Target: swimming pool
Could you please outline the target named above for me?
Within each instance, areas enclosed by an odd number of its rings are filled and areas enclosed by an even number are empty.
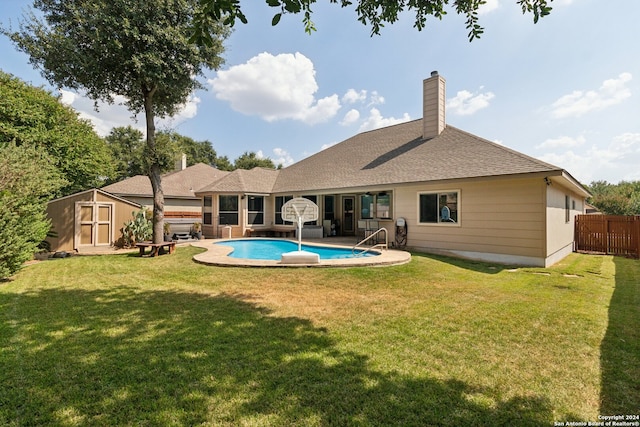
[[[214,244],[232,247],[233,251],[227,255],[233,258],[237,258],[259,260],[280,260],[283,253],[298,251],[298,244],[292,241],[273,239],[243,239],[241,240],[228,240],[214,243]],[[314,253],[319,255],[321,260],[372,257],[380,255],[378,251],[371,251],[363,254],[361,249],[354,254],[352,249],[346,248],[310,245],[302,243],[301,250]]]

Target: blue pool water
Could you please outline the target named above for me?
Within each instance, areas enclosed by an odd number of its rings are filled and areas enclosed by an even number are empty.
[[[221,245],[233,247],[233,251],[228,256],[236,258],[267,260],[281,260],[281,254],[298,250],[298,244],[291,241],[272,239],[245,239],[241,240],[231,240],[215,243]],[[339,259],[380,255],[376,252],[372,252],[360,255],[357,250],[355,256],[351,249],[322,247],[302,244],[301,250],[319,254],[321,260],[325,259]]]

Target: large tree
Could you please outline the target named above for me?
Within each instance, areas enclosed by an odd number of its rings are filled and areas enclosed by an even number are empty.
[[[163,173],[172,171],[175,166],[175,160],[182,154],[186,154],[188,167],[198,163],[202,163],[214,166],[224,170],[233,170],[232,165],[230,169],[225,169],[228,159],[219,157],[208,140],[198,141],[173,131],[157,131],[156,138],[157,151],[162,152],[161,161],[161,169]],[[130,126],[113,128],[109,135],[105,138],[112,152],[116,168],[113,182],[137,175],[142,175],[146,173],[147,163],[145,156],[145,143],[142,132]]]
[[[235,169],[245,169],[249,170],[256,167],[260,167],[274,169],[276,168],[273,162],[270,158],[264,158],[260,157],[254,152],[245,152],[235,160]],[[283,167],[280,164],[278,168]]]
[[[228,28],[217,22],[208,21],[209,44],[195,45],[190,40],[198,0],[34,0],[34,7],[42,12],[43,18],[38,18],[32,13],[24,17],[18,31],[3,30],[20,50],[28,54],[33,65],[40,68],[45,78],[52,84],[86,92],[91,99],[113,102],[115,95],[127,98],[126,105],[133,114],[144,112],[146,123],[146,158],[150,160],[147,173],[151,181],[154,198],[154,243],[163,240],[164,200],[161,179],[161,163],[155,137],[155,118],[173,115],[183,104],[194,90],[203,87],[197,78],[202,76],[204,69],[217,69],[222,63],[223,42],[228,34]]]
[[[13,76],[0,71],[0,146],[12,143],[19,146],[28,146],[49,154],[49,160],[60,172],[67,182],[63,188],[56,188],[56,193],[49,196],[53,197],[70,194],[86,189],[103,186],[106,178],[112,174],[112,162],[110,153],[104,140],[97,135],[88,121],[79,118],[76,111],[60,102],[59,96],[55,96],[45,89],[34,87]]]
[[[640,215],[640,181],[622,181],[617,184],[612,184],[605,181],[594,181],[587,187],[593,196],[588,201],[604,214],[615,215]]]
[[[112,129],[109,135],[104,138],[111,150],[114,161],[115,172],[111,181],[117,182],[126,178],[146,174],[143,158],[145,142],[143,132],[130,126],[125,127],[117,127]]]
[[[174,131],[163,131],[158,133],[172,142],[171,144],[178,155],[184,153],[187,157],[187,165],[191,166],[197,163],[202,163],[210,165],[215,165],[217,157],[217,153],[213,148],[211,143],[207,140],[201,141],[197,141],[192,138],[180,134]]]
[[[412,12],[415,16],[414,27],[421,31],[426,25],[426,20],[430,16],[441,20],[446,13],[449,4],[457,14],[465,15],[469,41],[481,36],[484,30],[478,23],[478,10],[487,0],[328,0],[345,8],[354,5],[358,21],[371,27],[371,35],[380,34],[381,29],[387,23],[392,24],[398,20],[401,14],[407,11]],[[240,0],[199,0],[200,10],[195,20],[193,29],[192,40],[204,45],[213,43],[212,32],[212,24],[222,20],[226,25],[234,26],[236,18],[245,24],[249,21],[242,11]],[[290,13],[294,14],[303,13],[303,22],[307,33],[314,31],[315,27],[311,18],[312,12],[311,8],[317,0],[265,0],[267,4],[276,10],[272,20],[272,25],[277,25],[283,14]],[[516,4],[520,6],[522,13],[531,13],[535,24],[540,17],[548,15],[552,8],[548,5],[554,0],[516,0]]]

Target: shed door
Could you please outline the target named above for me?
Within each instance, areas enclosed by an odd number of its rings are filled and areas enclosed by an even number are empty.
[[[78,202],[76,205],[76,247],[89,246],[109,246],[112,241],[113,226],[112,228],[113,205],[109,203],[89,202]]]

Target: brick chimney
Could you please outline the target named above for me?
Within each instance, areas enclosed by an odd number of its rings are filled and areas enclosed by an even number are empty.
[[[431,71],[431,77],[423,81],[423,139],[429,139],[439,135],[444,129],[446,125],[445,118],[445,100],[446,96],[445,85],[445,79],[438,74],[438,71]]]

